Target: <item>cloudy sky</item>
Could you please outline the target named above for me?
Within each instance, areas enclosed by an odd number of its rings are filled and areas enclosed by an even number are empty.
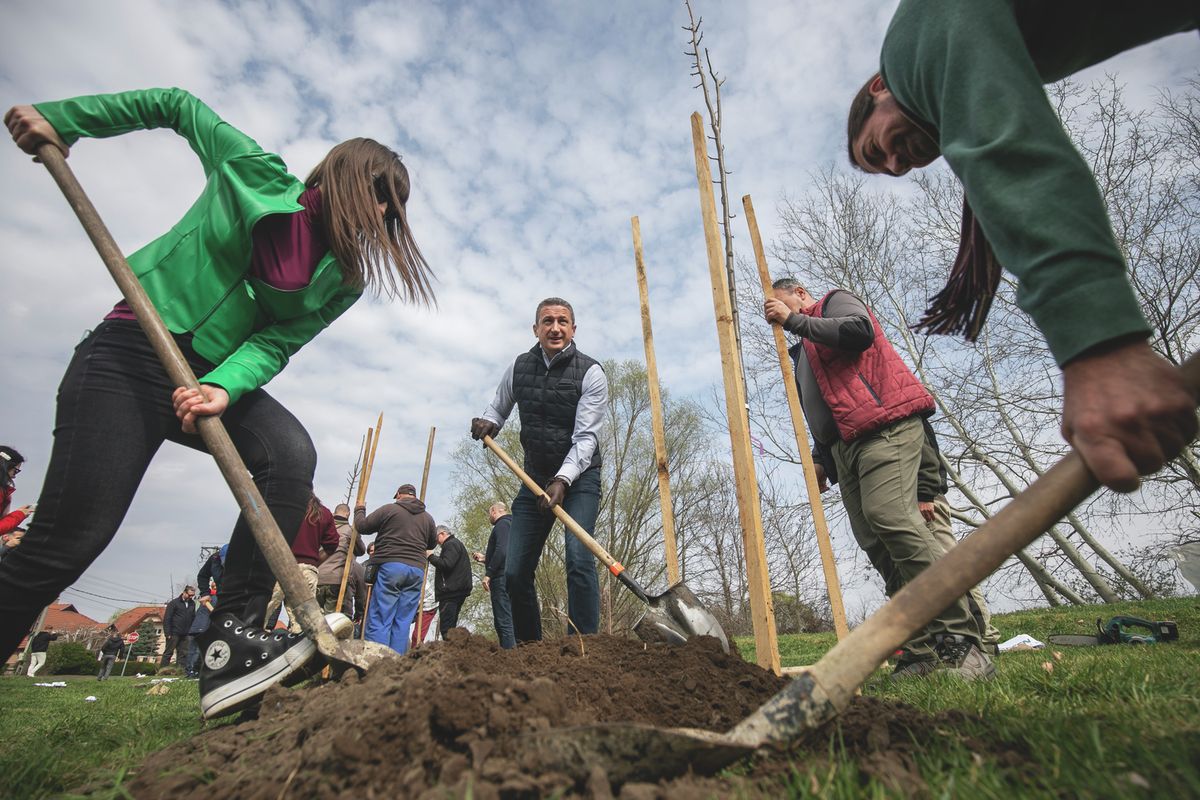
[[[436,309],[361,301],[298,355],[268,389],[307,425],[320,454],[315,490],[331,504],[340,498],[362,434],[381,409],[386,415],[369,504],[384,503],[398,483],[419,480],[428,429],[438,427],[429,500],[435,518],[452,517],[448,455],[487,403],[507,361],[533,342],[529,326],[537,299],[560,294],[575,303],[580,348],[597,358],[643,358],[629,221],[638,214],[644,238],[661,378],[671,392],[704,396],[720,376],[687,115],[703,106],[687,60],[683,3],[616,0],[609,2],[284,3],[6,2],[0,13],[0,104],[7,105],[152,86],[186,87],[304,176],[331,145],[353,136],[373,136],[401,151],[414,179],[409,219],[438,279]],[[765,240],[774,239],[778,198],[804,191],[808,172],[840,159],[847,100],[877,64],[878,47],[894,2],[698,2],[714,63],[724,75],[725,133],[734,197],[752,194]],[[5,409],[0,439],[26,454],[15,503],[35,501],[49,451],[56,387],[72,348],[118,298],[104,269],[48,176],[14,147],[0,148],[0,228],[5,257],[0,268],[0,303],[4,321]],[[224,542],[237,510],[208,458],[169,444],[159,453],[115,542],[64,598],[100,620],[130,601],[163,601],[195,573],[199,545]],[[169,131],[79,142],[70,163],[122,247],[129,253],[172,225],[200,192],[203,174],[185,142]],[[1150,97],[1150,85],[1175,85],[1196,65],[1195,36],[1179,38],[1112,60],[1133,97]]]

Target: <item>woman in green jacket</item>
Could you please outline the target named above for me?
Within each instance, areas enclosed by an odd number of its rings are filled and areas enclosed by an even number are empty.
[[[172,229],[129,257],[130,264],[200,380],[203,393],[172,386],[129,307],[121,301],[77,348],[59,389],[54,443],[36,518],[21,547],[0,564],[0,657],[12,652],[40,610],[81,575],[112,539],[155,452],[165,439],[203,451],[194,427],[197,416],[220,415],[281,530],[290,538],[298,530],[312,486],[317,454],[302,424],[261,388],[285,366],[290,356],[350,307],[367,287],[417,303],[431,300],[430,271],[412,236],[405,213],[410,187],[408,173],[395,152],[369,139],[354,139],[335,146],[303,183],[288,173],[282,160],[227,123],[196,98],[181,89],[152,89],[14,107],[4,118],[17,146],[33,155],[41,144],[53,143],[65,154],[80,137],[108,137],[139,129],[170,128],[189,141],[207,179],[201,196]],[[231,535],[221,595],[202,648],[201,703],[205,716],[216,716],[250,704],[270,685],[298,675],[316,649],[304,636],[262,634],[261,625],[275,579],[242,517]]]

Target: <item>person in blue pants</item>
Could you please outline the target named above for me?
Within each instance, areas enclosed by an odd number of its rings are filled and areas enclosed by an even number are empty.
[[[404,484],[397,490],[393,502],[367,515],[363,505],[355,507],[354,525],[359,534],[365,536],[378,533],[370,563],[378,569],[366,618],[366,639],[385,645],[402,654],[406,653],[409,646],[409,630],[421,597],[422,578],[427,562],[427,552],[437,547],[436,524],[422,501],[417,498],[413,484]]]

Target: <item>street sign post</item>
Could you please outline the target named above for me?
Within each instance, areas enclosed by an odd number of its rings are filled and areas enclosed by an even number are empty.
[[[123,637],[126,647],[126,656],[122,668],[121,675],[123,678],[132,649],[132,645],[136,643],[140,637],[137,631],[131,631]]]

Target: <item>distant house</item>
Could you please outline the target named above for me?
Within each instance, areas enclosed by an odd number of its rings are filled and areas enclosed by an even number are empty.
[[[42,628],[52,628],[60,636],[59,641],[70,641],[79,642],[90,649],[98,649],[105,637],[106,623],[99,622],[78,612],[74,605],[66,603],[54,603],[48,607]],[[9,658],[5,665],[5,669],[12,668],[24,651],[28,638],[27,636],[21,642],[16,650]]]
[[[136,631],[144,622],[149,622],[154,625],[156,637],[154,644],[153,654],[136,656],[138,661],[155,661],[165,649],[166,639],[163,628],[163,619],[165,612],[165,606],[139,606],[128,610],[119,615],[113,622],[121,636]]]

